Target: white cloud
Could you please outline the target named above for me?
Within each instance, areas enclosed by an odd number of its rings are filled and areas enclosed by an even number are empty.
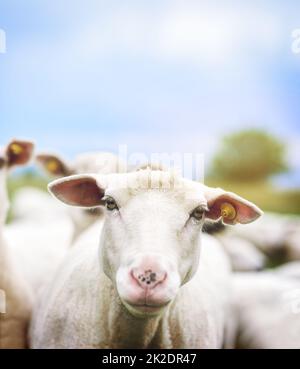
[[[116,53],[121,53],[151,57],[157,60],[167,60],[172,63],[177,61],[203,65],[203,64],[215,66],[228,62],[240,61],[242,57],[249,58],[249,52],[255,54],[255,50],[266,52],[276,53],[279,49],[282,39],[282,27],[279,14],[267,12],[258,8],[227,8],[223,7],[215,8],[187,2],[179,7],[175,1],[158,13],[150,12],[146,7],[132,8],[121,8],[117,10],[103,12],[100,4],[98,13],[91,15],[88,22],[78,23],[78,27],[63,36],[59,41],[55,40],[47,44],[54,52],[68,59],[69,54],[76,58],[78,64],[91,62],[97,58],[108,58]],[[32,44],[33,49],[40,45]]]

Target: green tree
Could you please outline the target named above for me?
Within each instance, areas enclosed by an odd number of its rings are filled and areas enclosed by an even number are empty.
[[[285,158],[286,147],[282,142],[275,137],[263,131],[257,130],[248,130],[235,133],[224,137],[220,147],[213,161],[212,168],[212,174],[217,177],[227,180],[238,181],[259,181],[268,179],[271,176],[282,172],[288,169]]]

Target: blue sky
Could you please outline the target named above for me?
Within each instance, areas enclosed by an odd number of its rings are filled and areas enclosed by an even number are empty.
[[[293,29],[300,28],[300,3],[295,1],[179,1],[173,0],[147,1],[55,0],[33,1],[0,0],[0,28],[6,32],[7,54],[0,54],[0,128],[1,142],[5,144],[12,136],[33,138],[40,149],[60,152],[69,157],[86,150],[106,150],[117,151],[119,144],[127,144],[130,152],[141,151],[148,153],[160,151],[201,152],[209,162],[222,136],[233,131],[251,127],[265,128],[288,142],[291,173],[280,180],[285,185],[300,186],[300,103],[300,54],[293,54],[291,49]]]

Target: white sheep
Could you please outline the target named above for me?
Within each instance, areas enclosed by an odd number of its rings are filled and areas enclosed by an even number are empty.
[[[285,277],[296,279],[300,279],[300,261],[294,261],[282,265],[282,266],[276,268],[275,270],[277,275],[281,275]]]
[[[30,160],[33,149],[33,143],[26,141],[14,140],[0,153],[0,297],[1,301],[0,322],[0,348],[25,348],[27,345],[27,332],[31,311],[31,307],[32,301],[30,288],[24,281],[22,276],[16,267],[9,246],[10,246],[6,241],[3,233],[5,221],[9,204],[7,193],[6,183],[7,173],[9,169],[16,165],[21,165],[25,164]]]
[[[236,236],[244,239],[256,246],[260,250],[276,262],[290,261],[295,260],[300,260],[300,244],[299,240],[300,218],[296,216],[284,215],[280,215],[271,213],[267,213],[260,219],[256,222],[243,227],[238,226],[233,228],[227,229],[226,234],[232,236]]]
[[[216,220],[222,218],[226,224],[247,223],[262,215],[256,206],[232,193],[207,187],[199,183],[186,180],[163,171],[142,170],[134,173],[107,175],[80,175],[59,179],[50,184],[49,189],[60,200],[70,205],[90,208],[102,205],[106,206],[104,224],[90,228],[90,235],[78,241],[60,268],[53,282],[49,285],[35,311],[31,331],[31,347],[37,348],[221,348],[224,338],[224,329],[230,297],[230,270],[228,261],[218,241],[207,235],[202,235],[202,250],[200,254],[201,231],[205,218]],[[97,233],[102,227],[100,245],[97,246]]]
[[[300,348],[300,321],[299,316],[300,312],[299,263],[297,272],[297,266],[293,264],[283,267],[258,273],[235,273],[233,276],[233,289],[232,310],[231,319],[228,319],[227,335],[225,347],[230,348],[265,349],[287,349]]]
[[[5,227],[5,236],[10,245],[10,250],[18,269],[22,274],[26,282],[29,283],[36,296],[49,279],[51,279],[57,267],[62,260],[71,242],[73,234],[73,226],[69,215],[64,206],[56,201],[46,192],[33,188],[22,188],[17,193],[14,198],[12,210],[14,218],[12,222]]]
[[[233,271],[258,271],[263,270],[267,263],[267,259],[265,255],[257,248],[251,242],[244,238],[228,234],[224,232],[226,234],[220,233],[215,235],[222,245],[231,262],[231,264]]]
[[[13,222],[19,223],[24,221],[25,222],[31,222],[37,225],[37,226],[42,225],[41,226],[52,221],[54,216],[58,217],[63,217],[67,215],[66,208],[61,204],[56,201],[45,191],[37,188],[31,187],[22,187],[15,193],[12,205]]]
[[[24,279],[32,288],[35,297],[38,295],[45,285],[53,276],[58,266],[69,249],[73,234],[73,225],[69,216],[66,212],[60,212],[57,205],[57,214],[50,212],[48,214],[48,208],[44,209],[42,201],[39,213],[43,212],[47,213],[47,216],[41,216],[41,219],[34,219],[34,217],[25,218],[21,220],[17,220],[6,226],[5,231],[5,236],[10,245],[10,251],[14,258],[16,266],[22,274]]]

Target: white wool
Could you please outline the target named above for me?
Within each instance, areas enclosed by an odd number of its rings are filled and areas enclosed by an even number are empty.
[[[32,306],[32,297],[30,287],[26,282],[16,266],[14,257],[4,235],[5,221],[9,204],[6,183],[8,168],[16,164],[13,159],[9,162],[6,152],[11,146],[7,146],[7,149],[2,151],[4,165],[0,169],[0,288],[1,292],[0,331],[0,348],[26,348],[28,344],[27,339],[27,335]],[[17,141],[25,148],[32,151],[32,143]],[[21,161],[24,163],[30,158],[24,156]],[[12,143],[17,145],[16,141]]]
[[[12,210],[14,218],[14,221],[18,221],[24,220],[27,222],[31,220],[38,226],[39,223],[44,224],[49,221],[52,221],[54,216],[58,217],[63,216],[67,214],[66,208],[56,201],[45,191],[30,187],[25,187],[20,189],[16,192],[12,206]]]
[[[62,260],[71,242],[73,234],[73,226],[65,207],[53,199],[48,193],[32,188],[23,188],[16,195],[13,211],[15,218],[13,222],[6,226],[5,231],[5,236],[9,243],[10,247],[10,251],[15,261],[16,266],[24,278],[29,284],[34,292],[34,296],[37,296],[40,290],[53,275],[57,267]]]
[[[223,246],[225,251],[229,258],[231,262],[232,268],[235,271],[257,271],[262,269],[265,267],[267,259],[265,255],[251,243],[251,242],[244,238],[232,235],[228,235],[227,233],[216,236]]]
[[[300,261],[294,261],[281,265],[283,266],[278,267],[274,270],[278,276],[279,276],[296,279],[300,279]]]
[[[226,230],[228,234],[237,236],[245,239],[249,241],[267,255],[273,256],[274,255],[282,255],[288,260],[295,260],[300,259],[299,229],[300,227],[300,218],[296,216],[279,215],[271,213],[267,213],[255,222],[244,226],[238,225],[235,227],[231,227]]]
[[[293,267],[285,267],[285,270],[274,270],[257,273],[238,273],[233,276],[233,290],[232,311],[231,319],[228,320],[228,333],[226,346],[239,348],[258,349],[299,348],[300,336],[300,330],[299,309],[300,303],[299,272],[297,277],[290,275],[288,269],[294,269],[294,264]]]
[[[52,221],[39,225],[31,221],[24,221],[12,223],[5,228],[5,236],[10,245],[10,251],[14,258],[18,269],[33,289],[34,295],[38,294],[40,290],[53,275],[57,267],[62,260],[69,246],[72,235],[73,228],[69,218],[65,219],[61,218],[53,218]]]
[[[1,311],[0,314],[0,348],[26,348],[28,344],[27,340],[28,328],[31,312],[33,302],[31,289],[22,276],[15,264],[7,244],[1,233],[0,238],[0,280],[1,298],[5,297],[4,304],[5,312]],[[2,234],[2,228],[0,231]]]
[[[181,348],[221,348],[224,338],[224,328],[230,291],[229,267],[226,258],[217,242],[209,236],[204,235],[200,265],[198,271],[192,280],[182,287],[179,294],[162,318],[143,319],[139,320],[131,316],[122,305],[111,282],[100,269],[97,257],[97,242],[83,242],[74,247],[66,259],[55,279],[45,292],[40,305],[36,308],[31,329],[31,347],[36,348],[134,348],[138,347]],[[94,237],[98,230],[94,228],[92,232]]]

